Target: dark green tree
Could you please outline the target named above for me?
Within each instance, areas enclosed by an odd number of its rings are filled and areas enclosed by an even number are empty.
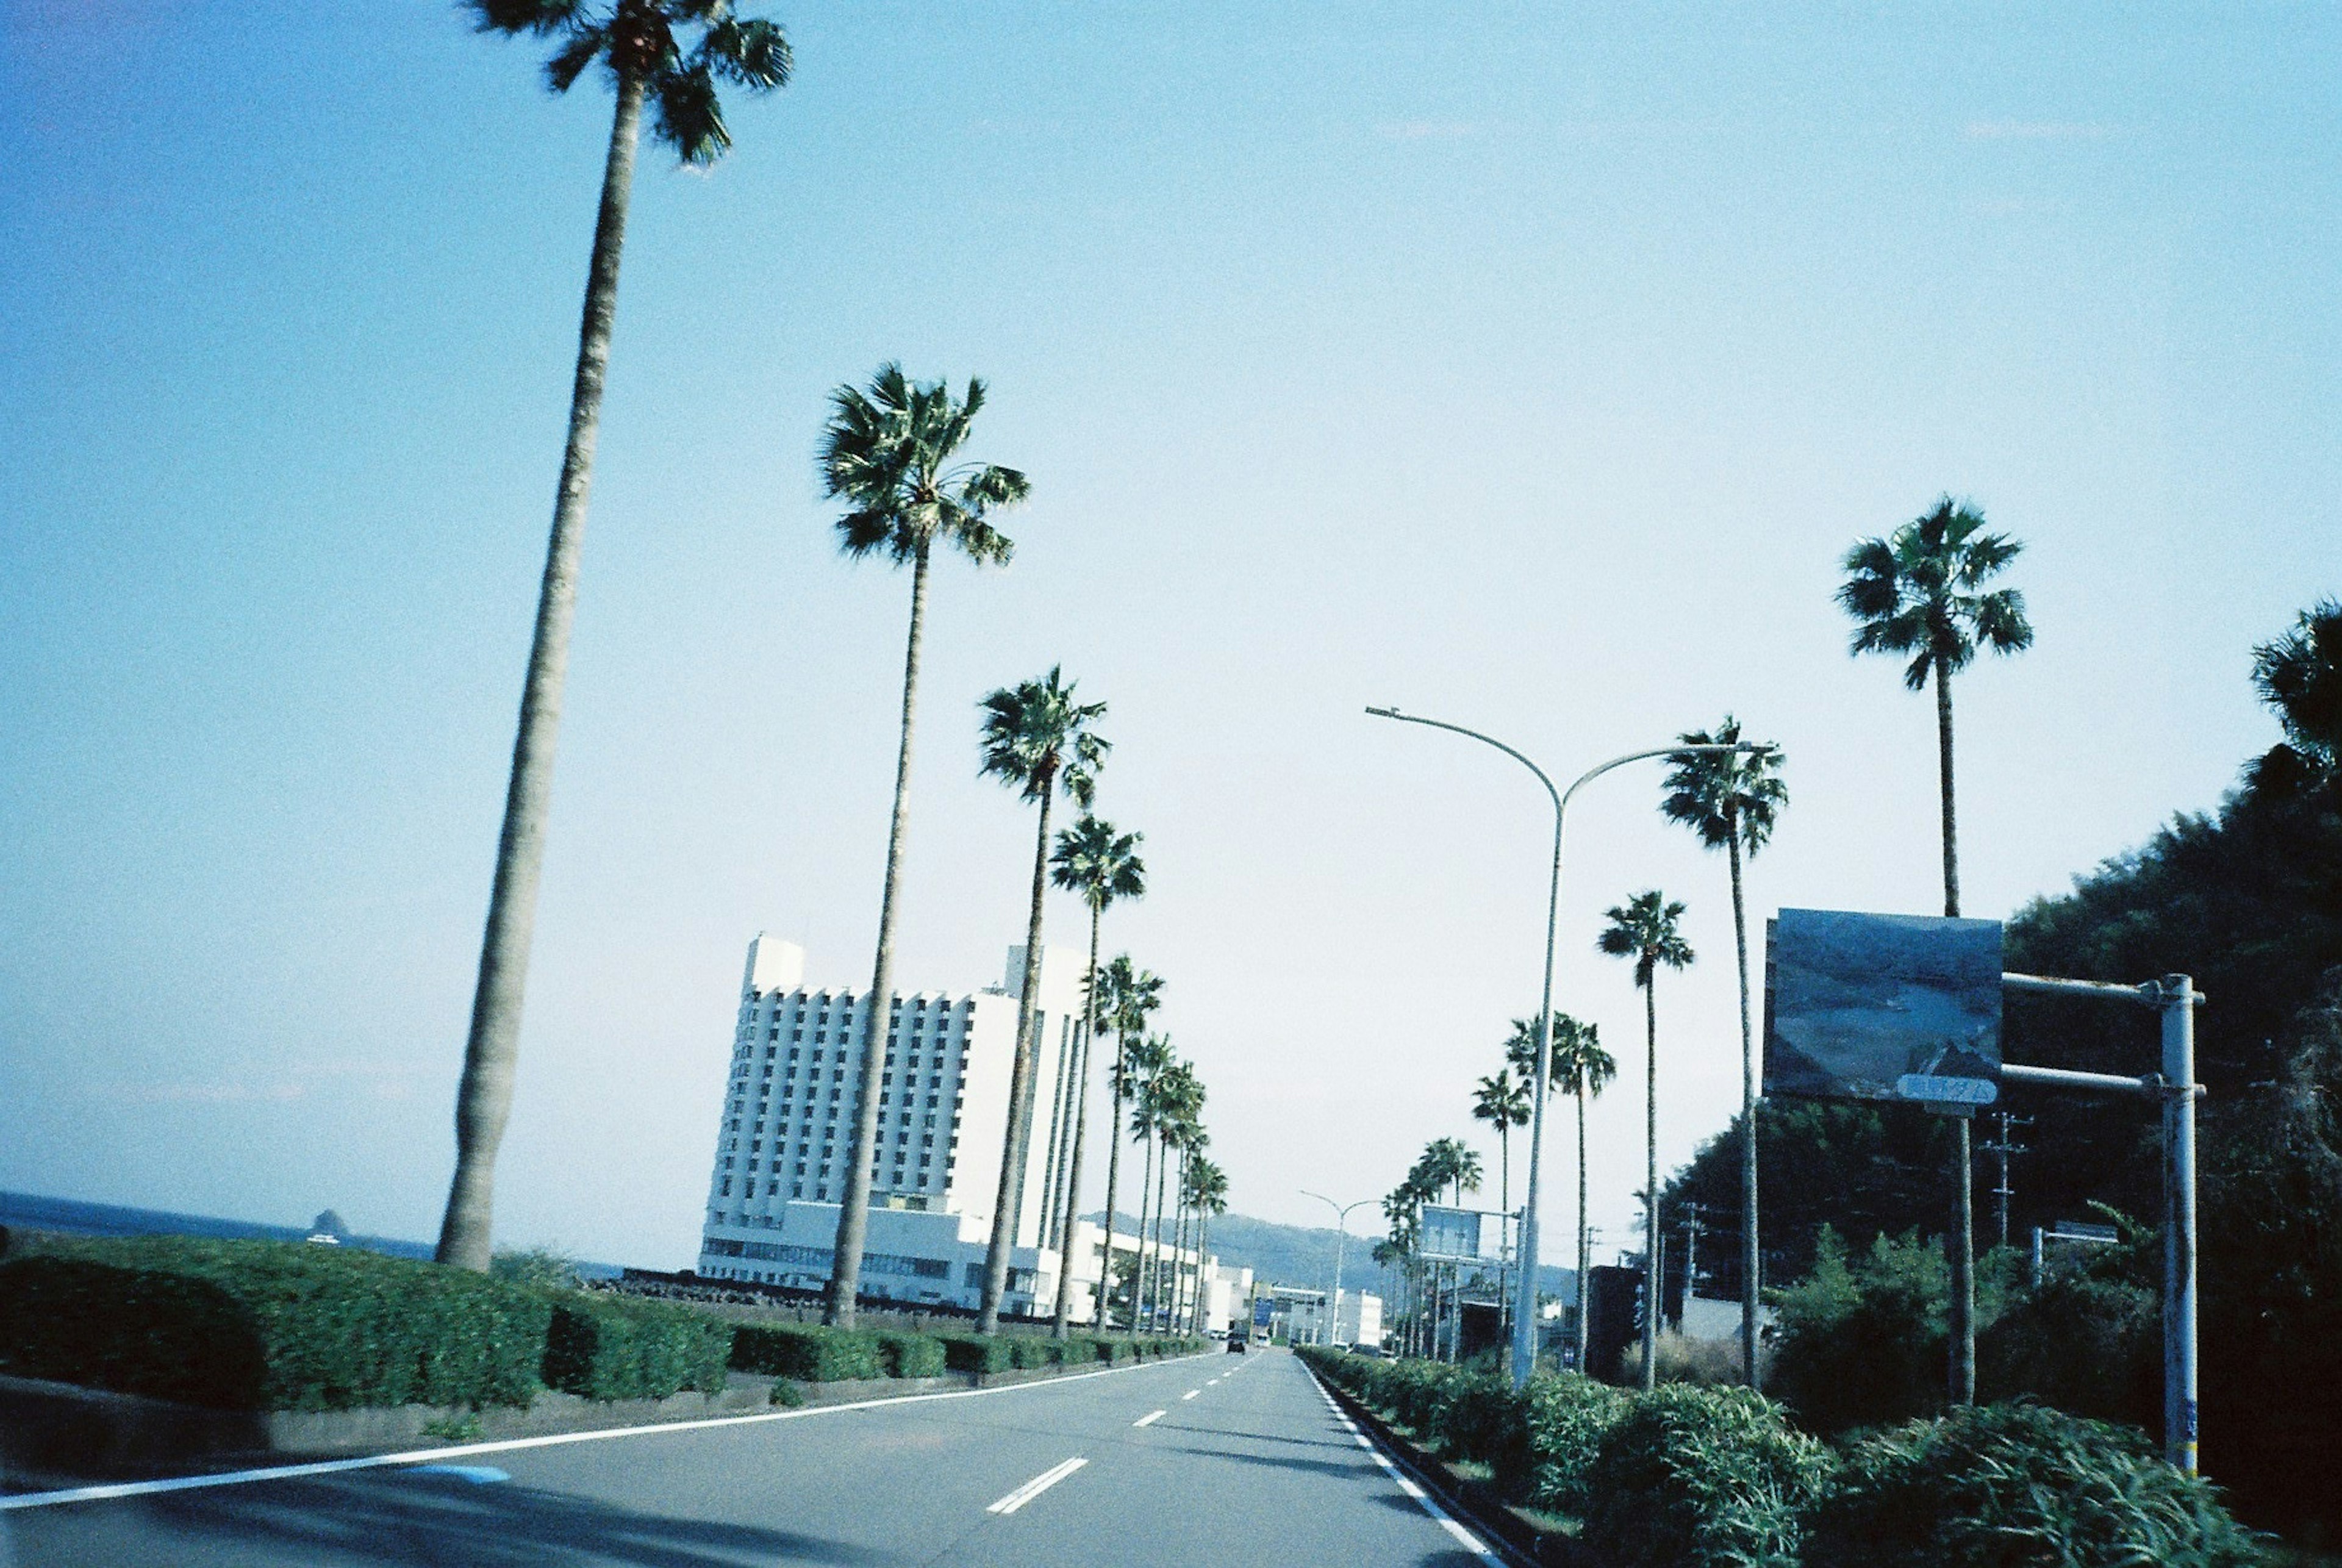
[[[1656,1386],[1656,1344],[1661,1294],[1659,1242],[1660,1218],[1656,1158],[1656,974],[1660,965],[1677,970],[1688,967],[1696,956],[1679,931],[1686,904],[1667,899],[1657,890],[1648,890],[1606,912],[1608,923],[1596,943],[1603,954],[1633,960],[1634,983],[1645,994],[1646,1019],[1646,1179],[1644,1190],[1646,1288],[1642,1343],[1641,1378],[1646,1392]]]

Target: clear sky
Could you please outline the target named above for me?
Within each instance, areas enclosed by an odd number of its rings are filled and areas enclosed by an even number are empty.
[[[1101,812],[1145,834],[1155,891],[1106,934],[1170,981],[1162,1023],[1199,1065],[1236,1209],[1298,1223],[1393,1186],[1426,1140],[1473,1128],[1465,1097],[1536,994],[1547,806],[1499,755],[1362,715],[1385,702],[1496,731],[1561,774],[1733,713],[1787,747],[1793,805],[1750,876],[1753,905],[1935,910],[1933,710],[1885,663],[1847,657],[1836,557],[1957,491],[2016,535],[2039,645],[1957,684],[1967,913],[2002,915],[2219,794],[2275,732],[2248,689],[2249,649],[2341,582],[2338,15],[2326,6],[824,4],[784,8],[800,73],[784,95],[731,105],[737,150],[708,176],[646,151],[628,240],[513,1125],[500,1168],[500,1237],[665,1267],[693,1256],[745,944],[759,928],[806,944],[816,983],[868,984],[908,581],[838,559],[812,463],[827,391],[898,356],[915,375],[990,378],[975,453],[1031,473],[1013,567],[936,574],[898,971],[912,987],[987,984],[1020,934],[1031,814],[975,772],[976,699],[1057,662],[1111,708]],[[0,0],[0,1185],[293,1223],[330,1203],[364,1231],[432,1235],[452,1158],[452,1102],[565,406],[609,95],[540,90],[536,47],[473,35],[451,5]],[[1630,1064],[1594,1115],[1596,1222],[1624,1242],[1641,1172],[1640,1006],[1625,967],[1591,951],[1603,907],[1648,885],[1686,900],[1698,964],[1660,986],[1662,1159],[1678,1162],[1736,1105],[1737,1052],[1725,866],[1656,818],[1656,773],[1618,774],[1581,797],[1565,883],[1558,998]],[[1051,939],[1078,941],[1078,908],[1056,903]]]

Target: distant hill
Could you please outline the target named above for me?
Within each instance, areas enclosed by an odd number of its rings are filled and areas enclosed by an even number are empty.
[[[1232,1213],[1216,1217],[1211,1223],[1210,1249],[1229,1265],[1252,1268],[1256,1282],[1324,1290],[1331,1285],[1337,1235],[1332,1228],[1285,1225]],[[1396,1296],[1396,1275],[1374,1264],[1370,1253],[1378,1235],[1352,1233],[1343,1252],[1343,1287],[1377,1293],[1387,1303]],[[1548,1265],[1538,1269],[1541,1292],[1572,1303],[1576,1299],[1574,1270]],[[1117,1230],[1135,1231],[1136,1218],[1125,1213],[1117,1220]],[[1103,1217],[1095,1213],[1088,1216],[1095,1223]]]

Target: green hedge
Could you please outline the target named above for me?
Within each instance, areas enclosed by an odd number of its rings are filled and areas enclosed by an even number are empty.
[[[2256,1560],[2253,1537],[2228,1516],[2211,1484],[2170,1470],[2138,1433],[2025,1404],[1974,1408],[1863,1438],[1840,1460],[1786,1423],[1781,1407],[1746,1389],[1668,1384],[1649,1394],[1626,1393],[1571,1373],[1538,1376],[1516,1394],[1499,1378],[1427,1362],[1382,1360],[1304,1346],[1296,1353],[1319,1374],[1443,1457],[1487,1463],[1506,1500],[1576,1520],[1586,1559],[1613,1566],[1803,1563],[1807,1568],[2243,1568]]]
[[[1736,1568],[1746,1563],[1796,1563],[1807,1509],[1827,1480],[1832,1461],[1818,1441],[1790,1430],[1777,1406],[1749,1389],[1664,1384],[1635,1398],[1602,1439],[1588,1476],[1583,1542],[1594,1557],[1616,1568]]]
[[[937,1336],[945,1347],[947,1368],[956,1371],[976,1373],[996,1373],[1012,1369],[1016,1364],[1012,1340],[1009,1336],[952,1333]]]
[[[1837,1480],[1813,1515],[1805,1558],[1813,1568],[1999,1568],[2002,1564],[2150,1563],[2174,1568],[2242,1568],[2261,1560],[2250,1534],[2227,1515],[2208,1482],[2175,1472],[2137,1433],[2034,1406],[2019,1404],[1968,1408],[1866,1438],[1850,1451]]]
[[[879,1335],[816,1324],[774,1323],[742,1324],[735,1331],[729,1363],[736,1370],[812,1382],[874,1379],[889,1375]]]
[[[266,1242],[167,1237],[43,1239],[34,1247],[21,1236],[0,1269],[0,1371],[226,1409],[322,1410],[408,1403],[525,1406],[537,1390],[551,1307],[540,1294],[475,1273],[351,1249]]]
[[[896,1378],[926,1378],[941,1375],[946,1369],[945,1344],[933,1336],[907,1332],[881,1331],[876,1333],[886,1374]]]
[[[662,1399],[687,1388],[720,1393],[736,1334],[730,1324],[702,1312],[657,1303],[564,1293],[555,1295],[544,1356],[543,1379],[549,1387],[596,1400]]]

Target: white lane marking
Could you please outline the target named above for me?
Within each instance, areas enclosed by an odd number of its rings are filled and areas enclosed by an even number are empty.
[[[1156,1410],[1135,1422],[1134,1426],[1139,1428],[1146,1427],[1160,1420],[1167,1413],[1167,1410]]]
[[[1321,1383],[1317,1383],[1319,1394],[1334,1415],[1367,1453],[1370,1458],[1386,1474],[1461,1546],[1474,1556],[1496,1559],[1496,1552],[1456,1520],[1419,1485],[1404,1474],[1362,1431]]]
[[[1076,1456],[1068,1459],[1043,1473],[988,1506],[986,1513],[1003,1515],[1012,1514],[1046,1491],[1086,1465],[1086,1458]]]
[[[473,1466],[445,1464],[427,1464],[415,1467],[410,1473],[445,1475],[465,1480],[475,1484],[489,1484],[511,1480],[508,1472],[491,1466]]]
[[[369,1469],[425,1464],[471,1454],[503,1453],[606,1440],[794,1420],[882,1407],[1015,1393],[1172,1364],[1165,1362],[1140,1362],[1130,1365],[986,1389],[952,1390],[779,1411],[452,1445],[368,1456],[145,1481],[110,1483],[0,1496],[0,1512],[347,1473]]]
[[[1198,1389],[1189,1391],[1181,1396],[1183,1401],[1195,1399],[1202,1390]]]

